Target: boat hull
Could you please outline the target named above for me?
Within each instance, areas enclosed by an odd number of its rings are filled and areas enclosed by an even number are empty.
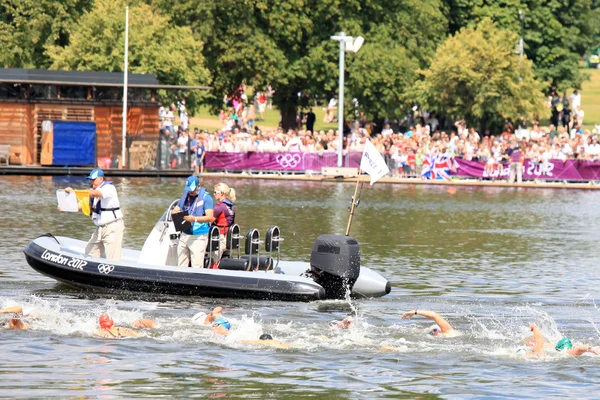
[[[80,288],[115,291],[144,292],[153,294],[229,298],[236,298],[297,301],[309,301],[323,299],[327,296],[322,287],[308,278],[263,272],[230,271],[186,268],[169,266],[161,267],[146,265],[139,265],[127,261],[116,263],[103,259],[87,256],[71,248],[61,246],[58,240],[51,236],[42,236],[32,241],[24,250],[27,262],[34,270],[58,281]]]

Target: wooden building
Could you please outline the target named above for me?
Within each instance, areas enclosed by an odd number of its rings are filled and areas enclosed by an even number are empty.
[[[40,165],[41,151],[42,122],[46,120],[91,121],[96,122],[96,158],[113,158],[122,154],[122,119],[123,73],[117,73],[82,71],[62,71],[27,69],[0,69],[0,145],[10,145],[10,163],[24,165]],[[161,85],[154,74],[128,74],[128,85],[127,134],[133,139],[140,138],[150,141],[157,141],[159,132],[159,118],[158,113],[160,104],[156,99],[156,90],[179,90],[209,89],[205,87],[188,86]]]

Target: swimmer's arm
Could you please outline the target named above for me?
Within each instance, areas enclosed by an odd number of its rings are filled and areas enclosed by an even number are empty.
[[[12,306],[14,307],[3,308],[5,309],[0,309],[0,313],[4,314],[7,313],[19,314],[23,314],[23,310],[21,306]]]
[[[534,353],[543,353],[544,340],[541,332],[533,322],[531,325],[530,323],[530,328],[533,333],[535,344],[534,349],[531,351]]]
[[[454,330],[450,323],[442,317],[436,312],[427,310],[414,310],[403,314],[402,319],[411,319],[415,315],[423,316],[434,321],[440,328],[442,333],[446,333],[450,332]]]
[[[137,337],[142,335],[138,332],[132,329],[120,327],[116,329],[120,337]]]
[[[215,319],[221,318],[221,314],[220,314],[223,309],[222,307],[218,306],[213,309],[206,317],[204,321],[204,324],[208,325],[213,323]]]
[[[588,345],[579,345],[567,350],[567,353],[574,356],[578,356],[583,354],[589,351],[592,352],[592,347]]]
[[[156,322],[152,320],[148,319],[141,319],[133,321],[131,325],[135,328],[141,329],[148,328],[155,328],[156,326]]]

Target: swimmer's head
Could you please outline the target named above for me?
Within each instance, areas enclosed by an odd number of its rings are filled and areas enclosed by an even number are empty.
[[[114,326],[114,322],[112,318],[106,313],[102,313],[104,314],[101,314],[98,320],[100,327],[104,329],[109,329],[113,327]]]
[[[262,334],[259,338],[259,340],[273,340],[273,338],[270,334],[264,333],[266,334]]]
[[[213,321],[213,327],[217,327],[220,326],[226,329],[226,330],[230,330],[231,326],[229,322],[229,321],[224,318],[218,318]]]
[[[427,333],[432,336],[437,336],[441,334],[442,333],[440,327],[436,324],[437,325],[433,325],[429,328]]]
[[[555,347],[555,348],[557,351],[561,351],[565,349],[570,349],[573,347],[572,343],[569,338],[565,337],[558,341],[558,342]]]
[[[337,322],[337,327],[341,329],[349,329],[353,323],[354,322],[354,318],[352,316],[348,316],[341,321]]]

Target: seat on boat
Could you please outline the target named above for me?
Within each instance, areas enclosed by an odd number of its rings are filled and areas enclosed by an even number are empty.
[[[273,265],[273,259],[268,256],[256,256],[244,255],[240,258],[246,261],[247,265],[249,262],[248,268],[249,266],[252,270],[265,271],[272,269]],[[250,259],[252,261],[249,263]],[[257,267],[258,264],[258,269]]]
[[[226,258],[221,258],[219,265],[219,269],[225,270],[244,271],[248,270],[248,259]]]

